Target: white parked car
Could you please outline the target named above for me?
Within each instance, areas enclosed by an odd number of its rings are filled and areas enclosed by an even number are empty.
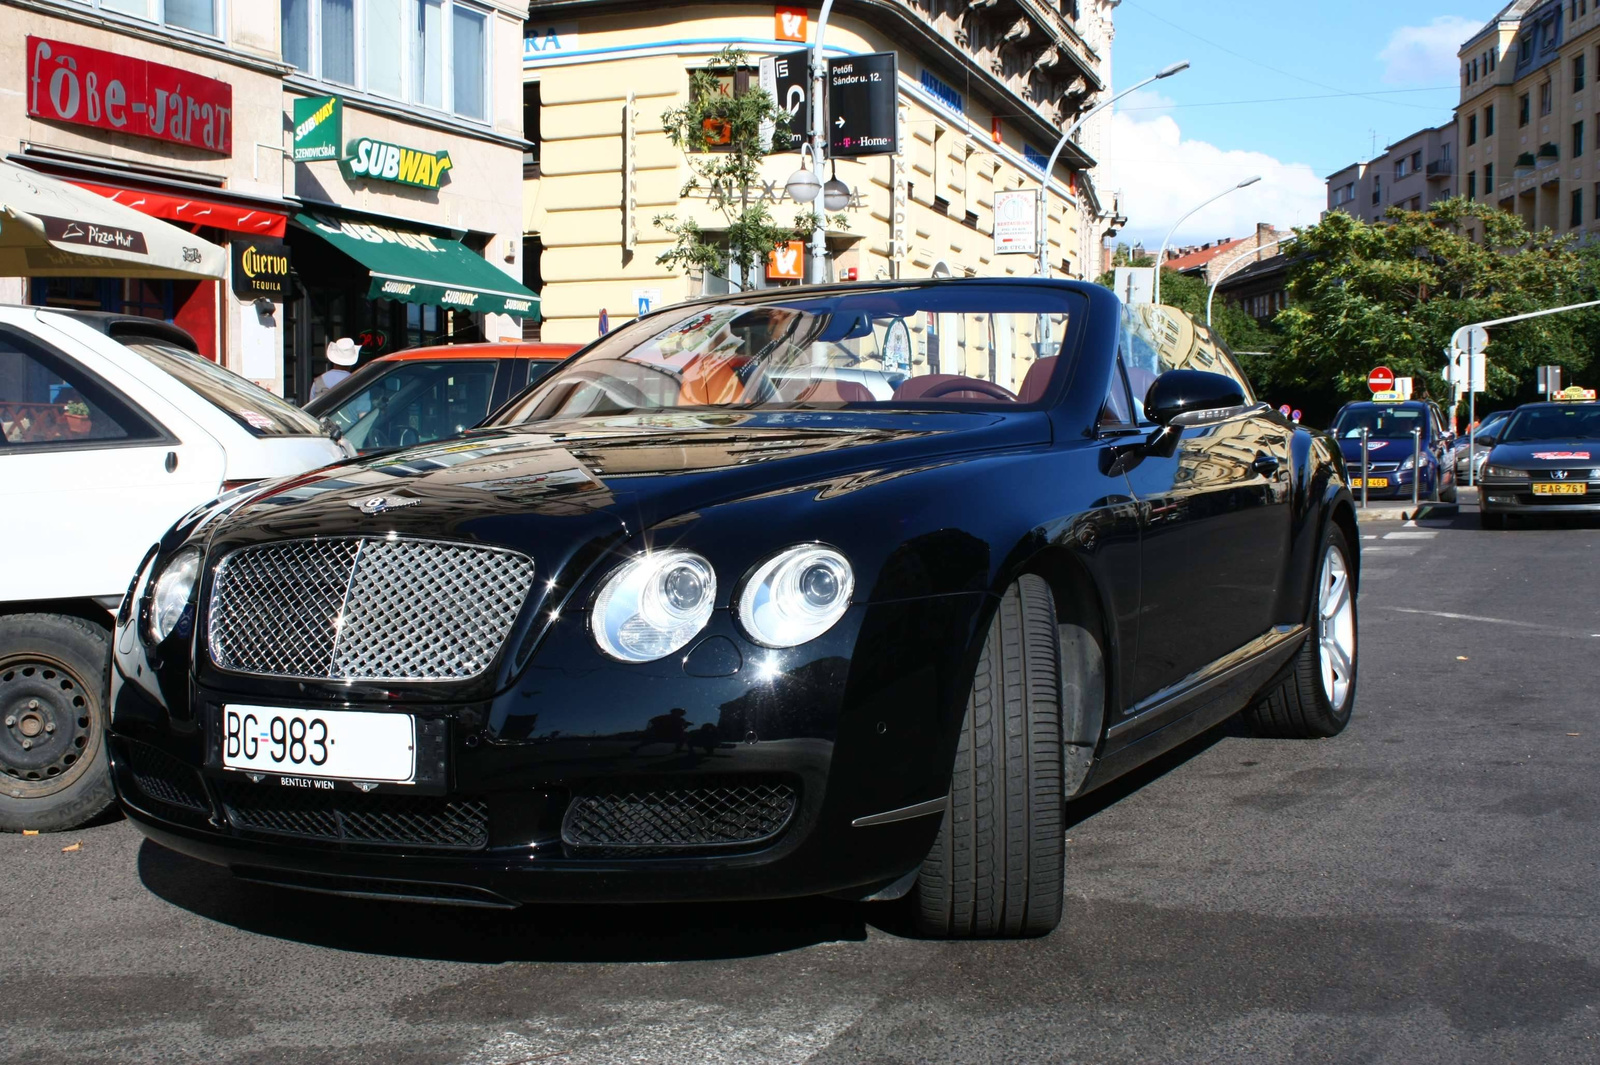
[[[136,569],[163,532],[187,511],[237,486],[321,467],[354,453],[301,410],[196,354],[189,334],[164,322],[131,316],[0,305],[0,575],[0,829],[65,830],[105,811],[113,799],[103,738],[112,621]]]

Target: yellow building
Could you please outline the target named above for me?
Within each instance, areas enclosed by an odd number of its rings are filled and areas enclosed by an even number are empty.
[[[1600,118],[1595,114],[1600,105],[1600,0],[1513,0],[1461,48],[1461,100],[1457,110],[1457,132],[1461,162],[1460,193],[1519,215],[1530,229],[1594,232],[1600,203]]]
[[[641,309],[726,289],[727,281],[675,272],[656,262],[674,241],[654,220],[664,213],[693,218],[709,230],[725,224],[722,213],[704,197],[679,199],[690,168],[662,131],[662,112],[687,101],[690,74],[731,43],[747,52],[750,62],[809,46],[817,10],[732,3],[666,4],[533,0],[524,46],[525,130],[536,149],[524,169],[525,280],[541,290],[545,341],[584,341],[595,337],[602,310],[613,325],[633,317]],[[824,37],[829,58],[890,51],[898,53],[899,153],[837,162],[837,175],[856,192],[845,212],[849,227],[828,232],[832,279],[1034,274],[1036,256],[996,253],[993,231],[996,191],[1039,188],[1047,156],[1061,132],[1110,81],[1111,0],[1058,4],[1021,0],[949,5],[916,0],[841,0]],[[1049,262],[1053,276],[1094,277],[1101,271],[1101,249],[1116,212],[1099,198],[1088,175],[1102,134],[1096,118],[1064,153],[1048,188]],[[802,209],[783,191],[801,156],[769,156],[758,195],[769,198],[774,218],[785,223]]]

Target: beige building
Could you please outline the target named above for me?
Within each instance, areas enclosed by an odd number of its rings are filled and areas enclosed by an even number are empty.
[[[1596,109],[1600,104],[1595,78],[1600,62],[1600,5],[1592,0],[1513,0],[1460,49],[1462,88],[1457,114],[1462,193],[1519,215],[1530,229],[1593,232],[1600,203],[1600,148]]]
[[[0,300],[135,313],[174,321],[195,336],[203,353],[272,389],[303,399],[329,339],[347,335],[367,339],[367,354],[447,340],[514,339],[522,325],[504,310],[533,306],[521,284],[522,37],[527,0],[431,0],[417,9],[398,0],[348,0],[340,5],[291,0],[262,4],[231,0],[0,0],[0,149],[7,159],[70,181],[182,226],[241,255],[251,247],[270,259],[287,244],[291,269],[281,288],[263,296],[233,271],[221,282],[0,278]],[[440,252],[441,271],[469,272],[479,282],[454,291],[442,285],[399,283],[386,295],[362,243],[389,250],[395,241]],[[432,187],[351,166],[361,143],[419,150],[441,164]],[[323,158],[295,161],[297,101],[337,99],[320,128]]]
[[[1369,222],[1380,221],[1391,206],[1406,210],[1422,210],[1441,200],[1447,199],[1457,193],[1458,129],[1454,120],[1444,125],[1422,129],[1386,147],[1383,154],[1367,162],[1353,164],[1327,177],[1327,210],[1337,210]]]
[[[656,262],[673,240],[654,220],[664,213],[693,218],[710,230],[727,223],[705,198],[679,198],[690,168],[662,131],[662,112],[687,100],[690,73],[730,43],[746,51],[750,62],[809,46],[815,9],[730,3],[675,4],[533,0],[523,54],[529,136],[538,145],[525,170],[523,223],[530,253],[525,279],[542,287],[545,341],[583,341],[595,337],[602,310],[613,325],[634,316],[640,309],[725,289],[726,281],[671,271]],[[997,191],[1039,188],[1046,158],[1063,128],[1110,84],[1111,0],[1056,5],[1028,0],[966,4],[840,0],[824,40],[830,58],[891,51],[898,55],[899,152],[837,162],[837,175],[855,191],[845,212],[850,224],[828,232],[832,279],[1034,274],[1035,256],[995,253],[994,208]],[[1053,276],[1092,277],[1100,272],[1104,232],[1113,220],[1088,175],[1103,131],[1097,118],[1065,152],[1048,188],[1049,262]],[[783,190],[801,160],[797,153],[769,156],[758,195],[770,198],[773,216],[786,221],[801,209]]]

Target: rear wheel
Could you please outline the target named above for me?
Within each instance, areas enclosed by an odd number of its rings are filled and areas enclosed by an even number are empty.
[[[1335,736],[1347,726],[1355,698],[1357,654],[1356,590],[1347,541],[1341,529],[1332,523],[1324,537],[1308,625],[1311,630],[1304,644],[1245,713],[1259,735],[1284,738],[1314,738]]]
[[[60,831],[79,826],[105,811],[114,799],[104,738],[106,697],[110,659],[110,639],[106,630],[79,618],[53,614],[20,614],[0,617],[0,831]]]
[[[1008,588],[986,636],[963,720],[943,823],[908,900],[917,930],[926,935],[951,938],[1039,936],[1054,930],[1062,915],[1064,870],[1062,692],[1060,639],[1050,585],[1030,574]]]

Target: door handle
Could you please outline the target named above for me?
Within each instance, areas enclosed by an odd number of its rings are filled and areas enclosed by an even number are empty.
[[[164,466],[167,473],[174,473],[178,465],[178,455],[176,451],[169,451],[165,457]]]
[[[1252,463],[1252,468],[1264,478],[1271,479],[1276,475],[1280,465],[1279,459],[1273,456],[1265,454],[1259,454]]]

